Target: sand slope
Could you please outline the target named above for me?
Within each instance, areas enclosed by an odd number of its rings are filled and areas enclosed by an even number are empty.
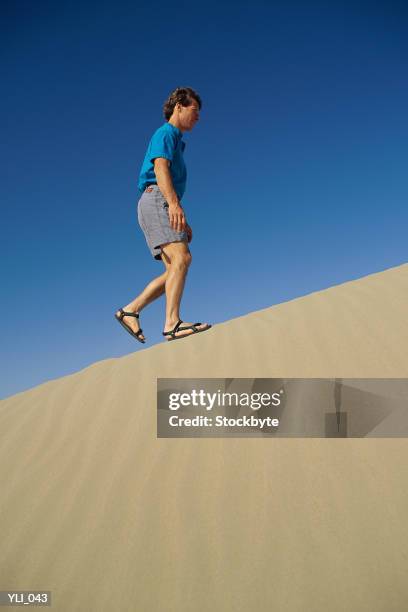
[[[408,565],[408,442],[404,439],[156,439],[156,377],[408,377],[408,268],[407,264],[221,324],[194,338],[157,346],[121,358],[99,362],[78,373],[39,386],[0,402],[0,538],[0,589],[40,589],[53,591],[53,610],[72,612],[178,611],[342,611],[397,612],[408,609],[407,569]]]

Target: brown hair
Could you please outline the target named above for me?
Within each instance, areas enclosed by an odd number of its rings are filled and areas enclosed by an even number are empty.
[[[178,102],[185,107],[190,106],[194,100],[196,101],[200,110],[202,106],[202,102],[200,96],[192,88],[188,87],[179,87],[172,92],[164,104],[163,109],[163,113],[167,122],[173,113],[175,107]]]

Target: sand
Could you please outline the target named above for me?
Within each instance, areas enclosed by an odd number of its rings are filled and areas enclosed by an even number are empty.
[[[156,377],[273,377],[408,378],[408,263],[229,321],[193,338],[156,346],[119,358],[96,363],[84,370],[8,398],[0,403],[0,538],[0,590],[52,590],[52,610],[64,612],[186,611],[336,611],[399,612],[408,609],[407,571],[408,567],[408,440],[404,439],[156,439]]]

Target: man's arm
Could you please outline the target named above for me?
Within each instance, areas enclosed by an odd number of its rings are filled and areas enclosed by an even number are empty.
[[[169,166],[170,166],[170,162],[167,158],[158,157],[154,159],[154,169],[156,176],[158,187],[169,205],[169,212],[170,224],[173,229],[177,231],[183,231],[186,227],[187,224],[183,209],[174,188]]]

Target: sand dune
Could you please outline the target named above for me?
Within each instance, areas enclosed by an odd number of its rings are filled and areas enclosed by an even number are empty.
[[[122,358],[103,361],[73,375],[52,381],[0,402],[0,470],[1,474],[0,531],[0,590],[51,590],[53,610],[64,612],[191,611],[336,611],[402,612],[408,608],[407,565],[408,534],[407,439],[156,439],[156,377],[273,377],[408,378],[408,264],[391,269],[229,321],[195,337],[146,349]]]

